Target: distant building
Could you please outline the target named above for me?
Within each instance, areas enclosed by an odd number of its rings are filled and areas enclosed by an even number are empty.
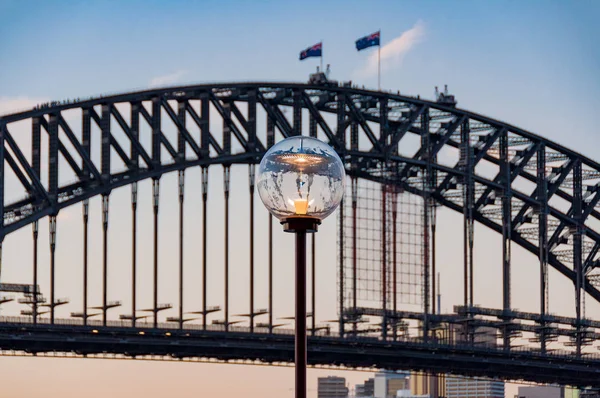
[[[518,388],[517,398],[578,398],[579,394],[578,390],[571,388],[567,387],[555,386],[523,386]]]
[[[374,396],[374,380],[373,378],[369,378],[362,384],[357,384],[355,387],[355,396],[358,398],[358,397],[363,398],[373,398]]]
[[[448,377],[446,380],[446,398],[505,398],[505,389],[504,382],[491,380],[455,377]]]
[[[409,374],[404,372],[398,373],[386,372],[376,373],[374,380],[374,398],[396,398],[398,390],[410,390]]]
[[[332,376],[322,377],[318,378],[318,398],[348,398],[348,389],[346,385],[346,379],[342,377]]]
[[[417,395],[412,393],[411,390],[398,390],[397,393],[396,398],[430,398],[432,397],[428,394],[423,394]]]
[[[433,398],[446,397],[446,375],[432,375],[420,373],[413,373],[410,377],[410,385],[411,393],[416,396],[423,395]]]

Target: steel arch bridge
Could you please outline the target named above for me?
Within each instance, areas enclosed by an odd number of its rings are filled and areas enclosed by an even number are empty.
[[[0,347],[4,352],[41,353],[58,352],[86,355],[101,354],[128,357],[212,358],[220,360],[257,360],[270,363],[291,361],[293,355],[292,338],[274,326],[269,307],[269,323],[256,325],[253,317],[266,313],[255,311],[251,292],[248,329],[235,327],[229,319],[226,291],[224,321],[217,325],[207,325],[207,314],[219,309],[206,306],[206,277],[203,281],[202,325],[185,324],[181,304],[179,315],[159,323],[160,306],[157,296],[157,218],[162,174],[179,172],[180,200],[183,204],[184,169],[199,166],[202,171],[203,215],[207,212],[208,168],[220,164],[224,169],[225,227],[228,231],[229,172],[232,165],[250,164],[250,191],[252,200],[254,166],[279,137],[307,134],[323,139],[338,151],[352,180],[365,179],[389,185],[423,197],[427,238],[436,236],[431,220],[437,204],[463,214],[464,223],[464,305],[455,308],[454,314],[440,314],[435,309],[435,257],[427,241],[423,312],[395,311],[384,304],[379,308],[341,308],[338,331],[326,333],[317,329],[314,320],[308,360],[314,364],[359,367],[413,368],[429,371],[600,387],[600,358],[590,352],[599,336],[600,321],[586,319],[581,307],[585,294],[600,302],[595,273],[600,256],[600,164],[542,137],[495,119],[457,108],[452,101],[428,101],[398,94],[360,89],[349,84],[252,83],[225,83],[164,88],[42,105],[26,111],[0,117],[0,212],[3,216],[0,240],[31,223],[35,250],[34,278],[29,286],[0,285],[0,290],[20,291],[32,309],[26,316],[0,319]],[[152,325],[137,323],[134,282],[132,314],[121,322],[109,321],[106,312],[118,304],[108,301],[106,271],[109,198],[112,189],[132,185],[132,210],[136,216],[137,182],[152,179],[154,203],[154,300]],[[55,298],[54,285],[57,213],[81,201],[84,209],[85,245],[87,254],[88,199],[101,195],[103,203],[103,286],[102,321],[89,320],[86,275],[83,311],[70,320],[55,319],[55,308],[64,303]],[[480,308],[473,297],[475,221],[502,235],[502,308]],[[511,243],[519,245],[539,258],[540,310],[536,313],[519,312],[511,306]],[[574,284],[574,317],[555,316],[548,312],[548,267],[552,267]],[[42,303],[37,277],[38,220],[50,218],[50,303]],[[419,321],[420,335],[403,338],[389,335],[388,325],[407,319]],[[375,335],[359,336],[352,327],[361,316],[380,316],[383,326]],[[498,329],[502,344],[492,347],[477,346],[475,336],[478,326]],[[20,200],[4,200],[9,172],[25,194]],[[442,324],[459,326],[463,339],[440,338],[436,332]],[[526,350],[511,346],[511,340],[523,333],[531,334],[535,341]],[[15,126],[27,125],[26,148],[13,133]],[[548,347],[561,337],[569,339],[559,352]],[[265,134],[257,129],[258,116],[265,116]],[[74,113],[81,122],[76,128],[69,118]],[[206,268],[206,241],[204,237],[203,272]],[[171,137],[165,132],[169,125],[175,128]],[[203,216],[203,237],[207,227]]]

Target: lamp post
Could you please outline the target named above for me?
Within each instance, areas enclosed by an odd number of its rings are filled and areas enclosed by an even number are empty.
[[[307,361],[306,326],[306,234],[317,232],[318,225],[337,208],[342,199],[344,191],[345,173],[343,163],[335,151],[329,146],[316,138],[299,136],[294,136],[281,141],[269,149],[260,163],[257,179],[258,192],[263,203],[272,215],[278,218],[285,232],[295,233],[296,246],[295,271],[296,288],[295,295],[295,398],[306,398],[306,365]]]

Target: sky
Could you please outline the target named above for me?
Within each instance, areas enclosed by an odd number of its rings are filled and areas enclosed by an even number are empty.
[[[323,64],[331,64],[332,78],[377,88],[376,49],[356,52],[353,41],[381,29],[382,89],[433,98],[434,87],[447,84],[461,107],[502,120],[543,136],[595,159],[600,138],[595,118],[600,105],[600,48],[596,45],[600,34],[600,3],[593,1],[371,1],[288,1],[34,1],[0,0],[0,114],[26,108],[38,102],[136,90],[156,86],[235,81],[304,81],[320,62],[315,58],[299,62],[299,51],[323,41]],[[4,390],[23,397],[60,396],[123,397],[141,393],[150,398],[175,392],[183,398],[197,395],[292,397],[292,369],[245,366],[97,360],[72,360],[0,357],[0,369],[5,377]],[[334,216],[324,224],[318,238],[325,243],[318,253],[318,294],[324,297],[321,321],[334,316],[335,256],[335,227]],[[17,281],[28,277],[18,265],[24,247],[30,248],[28,228],[6,239],[4,281]],[[527,308],[538,293],[528,291],[527,279],[535,275],[530,268],[536,259],[515,248],[516,279],[513,287],[519,308]],[[449,265],[442,294],[448,310],[460,297],[451,266],[461,265],[459,243],[450,238],[440,244]],[[127,229],[129,190],[117,190],[111,197],[111,230]],[[176,178],[164,177],[162,220],[166,227],[176,228]],[[495,234],[479,228],[475,259],[497,263],[500,240]],[[62,241],[79,239],[81,206],[75,206],[59,215]],[[129,254],[119,257],[129,243],[114,233],[112,240],[111,268],[117,276],[126,271]],[[189,171],[190,232],[201,219],[193,204],[199,190],[199,171]],[[241,187],[233,204],[246,203],[247,170],[234,169],[231,186]],[[475,295],[485,302],[487,291],[498,291],[493,281],[499,270],[489,268]],[[220,209],[221,170],[211,170],[210,180],[217,188],[210,202],[216,213]],[[161,264],[173,263],[176,241],[166,236],[161,247]],[[80,247],[76,244],[75,253],[59,252],[62,268],[76,270]],[[443,215],[438,232],[451,237],[458,215]],[[139,194],[145,198],[139,211],[150,215],[150,186],[142,183]],[[315,397],[316,376],[335,372],[310,370],[310,393]],[[551,305],[559,312],[569,293],[551,297]],[[368,377],[366,373],[338,372],[354,383]],[[161,267],[166,286],[176,278],[172,268]],[[242,247],[232,260],[246,263],[247,249]],[[282,248],[292,248],[289,237],[275,236]],[[57,281],[60,289],[74,283],[67,274]],[[140,254],[141,267],[149,270],[150,255]],[[243,224],[245,211],[234,205],[233,213]],[[99,264],[99,247],[92,247],[92,264]],[[247,239],[241,231],[232,231],[232,241]],[[291,295],[280,287],[281,302],[290,302]],[[150,216],[140,222],[143,230],[151,228]],[[600,319],[600,309],[590,304],[590,313]],[[94,211],[92,224],[99,225],[99,211]],[[278,280],[290,279],[289,272],[283,270]],[[256,223],[258,229],[265,228],[264,217]],[[194,262],[194,252],[187,253],[186,261]],[[215,220],[215,236],[223,234]],[[240,285],[245,285],[245,274],[239,274]],[[257,250],[257,258],[264,258],[264,249]],[[36,373],[36,383],[30,383],[31,372]],[[185,247],[194,246],[193,235]],[[289,315],[282,304],[280,315]],[[222,258],[211,252],[215,263]],[[91,236],[99,239],[99,227]],[[258,296],[259,308],[266,301]],[[245,308],[241,299],[236,310]],[[91,206],[99,210],[97,199]]]

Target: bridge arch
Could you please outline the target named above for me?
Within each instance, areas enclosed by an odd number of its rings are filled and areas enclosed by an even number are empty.
[[[600,198],[600,164],[547,139],[506,123],[444,104],[401,95],[342,86],[327,86],[287,83],[226,83],[163,88],[106,96],[75,102],[50,104],[0,118],[3,163],[14,171],[28,194],[27,198],[11,203],[0,201],[4,223],[0,232],[2,237],[40,218],[54,214],[63,208],[97,195],[106,194],[118,187],[189,167],[257,163],[277,131],[284,137],[302,133],[303,111],[309,114],[309,132],[329,141],[346,162],[349,175],[381,181],[370,165],[384,162],[394,165],[399,170],[392,183],[419,195],[429,194],[436,201],[488,227],[540,257],[599,301],[600,293],[586,278],[598,264],[600,243],[598,202]],[[41,180],[39,136],[42,129],[49,135],[48,159],[64,156],[77,175],[77,181],[59,187],[56,166],[48,165],[49,182],[45,185]],[[30,148],[20,148],[11,134],[11,124],[31,120],[31,140],[38,155],[26,156]],[[104,141],[101,162],[93,162],[84,140],[90,136],[92,123],[97,124]],[[81,112],[83,121],[80,134],[76,134],[63,115],[72,109]],[[161,131],[165,113],[177,129],[177,149]],[[267,116],[267,137],[261,138],[257,131],[256,109],[261,107]],[[117,173],[110,173],[110,153],[115,149],[128,168]],[[145,123],[152,129],[152,148],[145,148],[139,138],[140,123]],[[115,121],[128,138],[131,147],[128,152],[113,138]],[[422,143],[413,154],[404,152],[403,145],[409,135],[418,136]],[[437,161],[447,147],[462,152],[454,164]],[[200,140],[194,140],[184,123],[190,117],[200,130]],[[211,114],[224,126],[222,139],[209,127]],[[481,163],[498,168],[494,178],[478,173]],[[121,104],[129,104],[131,112],[129,124],[116,107]],[[69,152],[58,136],[62,132],[76,151]],[[553,198],[561,198],[569,207],[553,205]],[[239,144],[241,151],[231,151],[231,138]],[[292,109],[292,121],[281,111],[286,107]],[[525,181],[536,185],[532,191],[523,190]],[[465,210],[464,200],[471,202],[472,214]],[[168,151],[170,158],[161,158],[162,147]],[[195,111],[190,101],[199,101],[200,109]],[[195,156],[185,156],[185,147],[189,147]],[[336,116],[333,128],[326,115]],[[248,111],[242,112],[240,103],[245,103]],[[171,103],[178,105],[176,113]]]

